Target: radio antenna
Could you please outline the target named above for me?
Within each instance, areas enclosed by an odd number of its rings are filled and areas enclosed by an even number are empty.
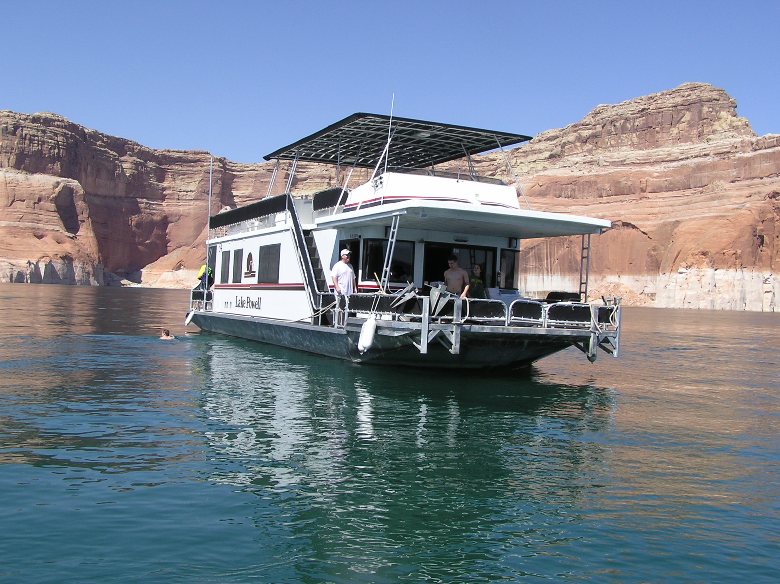
[[[386,149],[385,160],[384,172],[387,173],[387,168],[389,156],[389,148],[391,137],[392,122],[393,118],[394,104],[394,92],[391,99],[390,118],[388,126],[388,140]]]

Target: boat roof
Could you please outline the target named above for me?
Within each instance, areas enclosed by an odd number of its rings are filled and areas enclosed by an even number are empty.
[[[417,169],[429,167],[479,153],[520,143],[532,139],[524,135],[429,121],[367,113],[355,113],[313,134],[264,156],[264,160],[294,160],[370,168],[376,166],[382,158],[389,134],[392,138],[388,154],[387,167]]]
[[[349,226],[390,226],[393,215],[401,215],[400,225],[405,228],[473,235],[486,235],[521,238],[519,239],[585,234],[598,234],[611,227],[611,220],[569,214],[500,207],[448,201],[436,201],[424,199],[409,199],[404,201],[395,202],[317,217],[314,224],[321,228],[337,228]],[[213,229],[285,211],[290,203],[290,194],[269,197],[252,204],[215,215],[210,218],[209,228]],[[341,189],[332,189],[333,194],[340,194]]]
[[[404,228],[472,235],[487,235],[525,239],[532,238],[587,234],[598,234],[611,227],[611,220],[568,214],[496,207],[488,207],[466,203],[443,202],[417,199],[393,203],[318,218],[314,221],[320,228],[336,228],[350,226],[390,225],[394,215],[400,215],[399,227]]]

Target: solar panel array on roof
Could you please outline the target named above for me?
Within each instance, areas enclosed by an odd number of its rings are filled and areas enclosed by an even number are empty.
[[[382,157],[389,134],[392,138],[388,154],[387,166],[393,168],[425,168],[474,154],[512,145],[529,140],[529,136],[406,118],[392,117],[378,114],[356,113],[309,136],[266,155],[264,159],[294,160],[362,167],[374,167]]]

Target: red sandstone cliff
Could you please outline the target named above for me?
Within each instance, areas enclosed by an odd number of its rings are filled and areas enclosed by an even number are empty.
[[[534,208],[606,217],[614,221],[614,228],[594,241],[591,266],[597,293],[616,293],[632,303],[681,307],[776,310],[780,301],[780,283],[775,276],[780,260],[780,135],[756,137],[745,119],[736,116],[736,103],[723,91],[704,84],[686,84],[675,89],[610,106],[599,106],[577,124],[543,133],[512,154],[523,192]],[[549,279],[576,270],[575,254],[563,253],[559,245],[542,243],[525,247],[525,260],[541,267],[540,274]]]
[[[593,294],[620,294],[628,303],[664,306],[775,310],[780,291],[775,275],[780,251],[780,135],[756,137],[745,120],[736,115],[736,104],[725,92],[704,84],[687,84],[675,89],[596,109],[577,124],[543,133],[509,154],[522,197],[532,208],[610,218],[616,227],[593,241],[591,270]],[[110,284],[118,275],[147,285],[188,286],[202,258],[208,200],[209,154],[204,152],[159,151],[84,128],[53,114],[24,115],[0,111],[0,281]],[[532,275],[520,284],[524,290],[577,289],[579,240],[553,243],[525,242],[522,260],[532,268]],[[272,164],[245,165],[215,158],[212,210],[244,204],[266,196]],[[310,192],[327,183],[331,169],[299,164],[296,183]],[[505,176],[506,161],[496,153],[478,159],[479,173]],[[286,181],[277,178],[277,190]]]

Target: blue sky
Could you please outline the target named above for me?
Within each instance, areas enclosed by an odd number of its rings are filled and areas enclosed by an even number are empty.
[[[534,1],[325,1],[198,1],[29,0],[3,3],[0,108],[25,113],[52,111],[84,126],[155,148],[205,150],[238,162],[256,162],[268,153],[357,111],[388,114],[395,94],[394,115],[530,134],[575,123],[599,104],[609,104],[668,89],[689,81],[707,82],[726,90],[737,102],[739,115],[748,118],[757,134],[780,133],[780,1]]]

